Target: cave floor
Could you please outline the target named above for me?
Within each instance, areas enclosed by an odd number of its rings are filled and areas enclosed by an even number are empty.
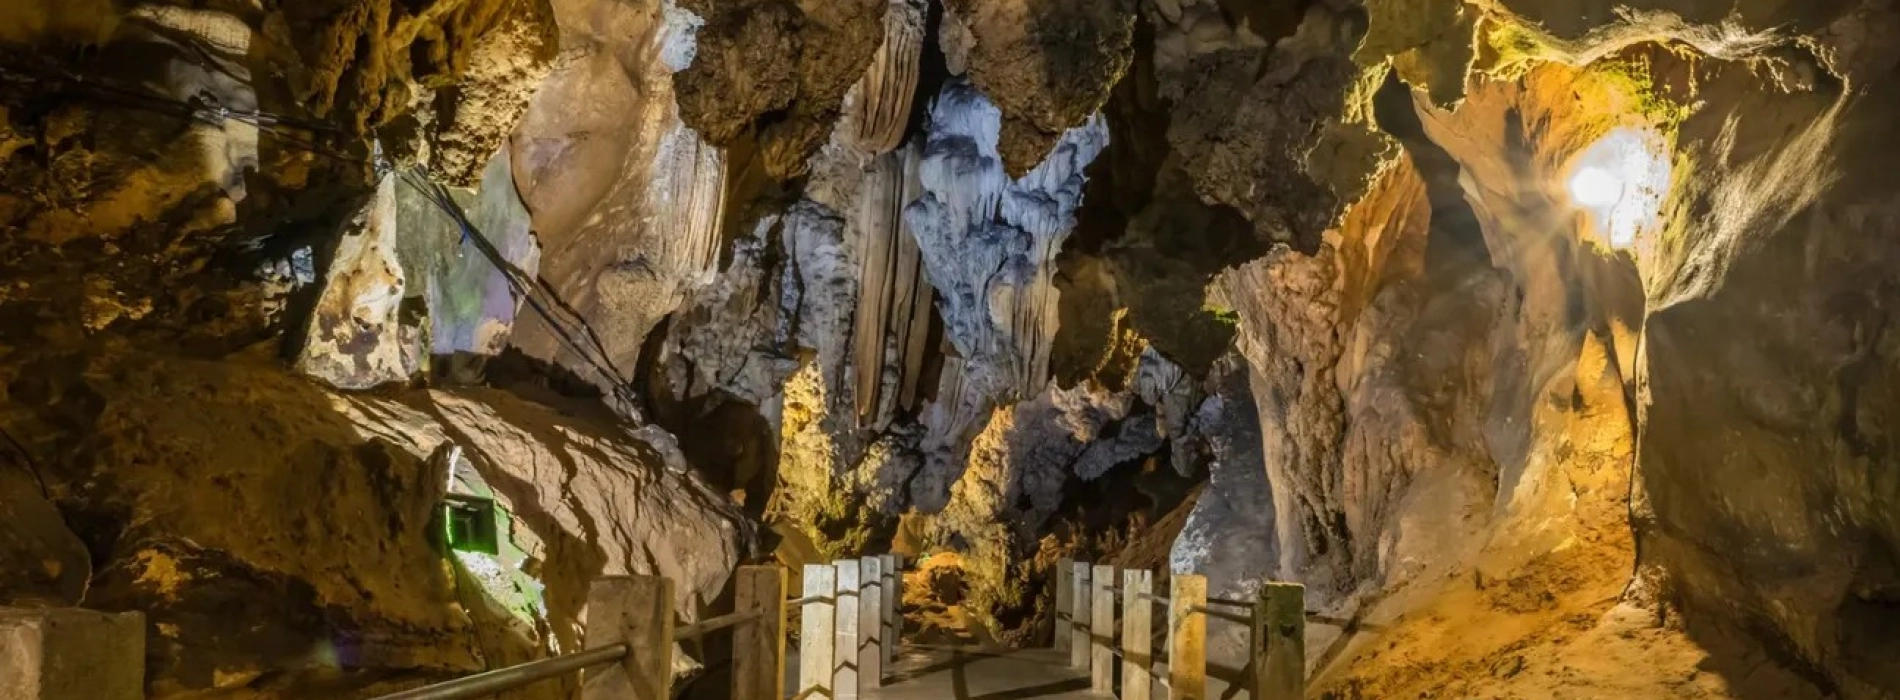
[[[1088,692],[1089,678],[1067,666],[1066,652],[1042,649],[1008,651],[960,646],[904,646],[883,689],[863,692],[861,698],[932,700],[1065,700],[1100,697]]]

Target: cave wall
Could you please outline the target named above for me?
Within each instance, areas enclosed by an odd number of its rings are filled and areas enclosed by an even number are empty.
[[[560,29],[560,55],[512,132],[509,143],[515,181],[543,251],[539,273],[554,292],[555,303],[587,322],[589,339],[564,325],[561,330],[532,315],[510,340],[523,354],[561,367],[600,387],[622,413],[637,417],[639,408],[630,391],[643,343],[654,326],[680,306],[690,291],[708,282],[719,258],[727,158],[684,123],[674,89],[673,74],[695,60],[694,34],[700,20],[667,2],[618,3],[571,0],[556,4],[553,18]]]
[[[0,426],[7,436],[5,604],[72,605],[147,613],[148,694],[295,697],[367,696],[578,648],[582,597],[591,578],[610,573],[665,573],[681,583],[677,611],[690,620],[720,601],[728,574],[754,538],[741,512],[686,468],[669,436],[614,425],[611,415],[565,406],[558,412],[501,391],[407,387],[438,372],[442,388],[481,380],[479,358],[499,354],[517,312],[517,291],[407,175],[443,184],[504,262],[533,277],[539,249],[504,146],[556,55],[554,8],[542,3],[335,3],[278,9],[147,4],[111,9],[34,2],[0,11],[6,66],[0,218],[9,290],[0,300]],[[452,556],[442,535],[441,506],[451,447],[494,485],[538,585],[546,587],[545,611],[521,620],[484,584],[491,563]],[[550,698],[567,690],[549,686],[516,695]]]
[[[765,521],[797,556],[829,558],[901,548],[960,551],[968,609],[1004,643],[1027,643],[1048,626],[1048,569],[1059,555],[1159,562],[1208,574],[1218,594],[1243,597],[1268,578],[1306,582],[1312,607],[1391,628],[1384,651],[1352,631],[1321,630],[1310,648],[1327,687],[1367,697],[1407,695],[1431,679],[1391,671],[1451,610],[1519,636],[1473,638],[1434,663],[1479,678],[1514,649],[1590,638],[1577,616],[1622,600],[1701,639],[1748,639],[1822,691],[1868,698],[1893,687],[1896,534],[1886,443],[1888,206],[1895,12],[1876,1],[1678,0],[940,2],[335,0],[282,8],[36,3],[0,11],[4,56],[38,69],[2,110],[0,365],[15,470],[0,475],[0,505],[31,524],[0,534],[0,555],[43,562],[0,579],[10,599],[150,610],[158,621],[157,692],[359,681],[336,669],[442,674],[575,645],[580,585],[599,572],[662,571],[682,582],[681,614],[702,613]],[[543,630],[505,624],[454,585],[465,578],[425,540],[444,445],[454,443],[523,523],[549,599]],[[1661,132],[1675,171],[1661,227],[1618,249],[1562,191],[1578,152],[1619,126]],[[170,106],[149,120],[106,119],[111,97],[60,81],[66,68],[162,95],[290,117],[260,125]],[[441,181],[508,261],[497,270],[420,190],[382,164]],[[205,608],[234,600],[283,623],[206,646]],[[238,536],[167,500],[256,515],[267,526]],[[241,441],[205,445],[206,426],[170,405],[251,426]],[[365,510],[322,514],[285,494],[324,488]],[[283,561],[273,543],[309,541],[312,561]],[[1239,662],[1236,629],[1212,653]]]
[[[1875,351],[1879,316],[1867,284],[1885,251],[1865,245],[1831,206],[1878,230],[1882,204],[1846,204],[1884,177],[1855,175],[1845,150],[1891,141],[1891,128],[1849,126],[1845,105],[1882,104],[1891,57],[1862,43],[1890,17],[1886,10],[1845,5],[1745,9],[1718,30],[1703,12],[1600,15],[1588,31],[1558,21],[1537,30],[1513,23],[1545,11],[1505,2],[1478,41],[1481,78],[1446,87],[1427,66],[1394,64],[1407,89],[1383,88],[1373,99],[1379,127],[1397,139],[1425,181],[1430,225],[1412,253],[1399,246],[1368,280],[1343,253],[1358,248],[1353,217],[1382,200],[1376,185],[1313,256],[1272,255],[1228,275],[1219,299],[1239,312],[1241,348],[1253,362],[1283,569],[1276,574],[1360,600],[1371,616],[1436,620],[1468,609],[1425,603],[1467,595],[1429,574],[1448,560],[1473,569],[1476,604],[1534,617],[1587,594],[1646,606],[1710,650],[1736,638],[1768,649],[1752,666],[1788,665],[1800,679],[1775,692],[1878,697],[1893,686],[1888,672],[1859,652],[1890,643],[1870,629],[1887,616],[1886,536],[1869,498],[1881,498],[1877,452],[1857,451],[1874,420],[1860,390],[1838,399],[1839,377]],[[1634,123],[1665,131],[1676,174],[1660,226],[1618,251],[1565,201],[1571,158],[1609,129]],[[1351,695],[1405,694],[1407,680],[1378,670],[1408,657],[1365,646],[1323,682]],[[1803,358],[1834,357],[1829,374],[1804,375],[1773,349],[1777,329],[1797,318],[1805,324]],[[1591,625],[1524,634],[1516,648],[1590,635]],[[1723,670],[1737,694],[1784,682]],[[1431,658],[1497,673],[1493,658],[1452,653]],[[1755,22],[1773,19],[1781,30],[1816,37],[1791,44]],[[1839,355],[1814,346],[1838,320]],[[1509,597],[1529,586],[1548,601],[1525,607]],[[1809,273],[1851,282],[1857,292],[1833,292]],[[1733,284],[1742,268],[1783,280]],[[1403,650],[1412,642],[1402,627],[1379,644]],[[1592,64],[1580,71],[1527,57]],[[1858,463],[1852,478],[1822,465]],[[1491,645],[1474,635],[1463,651]]]
[[[1707,175],[1687,183],[1676,228],[1645,269],[1649,308],[1641,357],[1642,429],[1639,467],[1642,501],[1635,517],[1645,562],[1691,610],[1749,627],[1818,675],[1844,697],[1879,697],[1900,683],[1890,662],[1894,613],[1893,465],[1883,438],[1895,404],[1886,392],[1890,345],[1884,333],[1890,302],[1883,269],[1892,262],[1893,175],[1871,156],[1896,143],[1885,116],[1893,107],[1895,54],[1865,39],[1896,26],[1892,10],[1864,7],[1825,28],[1827,69],[1811,90],[1784,95],[1754,87],[1741,75],[1708,76],[1710,93],[1734,90],[1733,114],[1698,114],[1683,124],[1682,162]]]

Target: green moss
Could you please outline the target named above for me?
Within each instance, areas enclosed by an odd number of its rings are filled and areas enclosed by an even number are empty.
[[[1636,104],[1636,111],[1657,127],[1667,130],[1673,130],[1689,117],[1692,110],[1688,105],[1680,104],[1666,96],[1655,86],[1650,63],[1645,57],[1603,59],[1591,64],[1585,74],[1587,80],[1596,81],[1605,90],[1630,97]]]
[[[1482,32],[1482,40],[1496,56],[1487,72],[1495,79],[1512,80],[1524,77],[1537,63],[1556,61],[1568,53],[1561,41],[1533,27],[1514,22],[1489,22],[1487,31]]]
[[[1237,329],[1240,321],[1237,311],[1211,303],[1203,304],[1201,311],[1218,323],[1229,329]]]

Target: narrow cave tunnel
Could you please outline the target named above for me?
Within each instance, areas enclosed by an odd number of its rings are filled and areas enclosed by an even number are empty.
[[[1080,698],[1094,678],[982,691],[1073,633],[1077,572],[1111,571],[1128,587],[1204,581],[1208,601],[1264,601],[1300,585],[1293,698],[1865,698],[1900,697],[1900,334],[1900,168],[1900,9],[1885,0],[1259,0],[15,0],[0,9],[0,677],[32,699],[370,698],[600,647],[587,622],[596,581],[667,580],[659,613],[686,629],[746,612],[748,571],[784,571],[794,592],[828,562],[902,556],[900,682],[957,674],[951,697]],[[1212,697],[1267,697],[1260,620],[1208,617],[1204,659]],[[677,643],[664,675],[678,697],[730,698],[748,669],[723,631]],[[584,681],[567,672],[494,697],[576,698]],[[805,642],[803,607],[772,641]],[[865,697],[938,697],[900,684]]]

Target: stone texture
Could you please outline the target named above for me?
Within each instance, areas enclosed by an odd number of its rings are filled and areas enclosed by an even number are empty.
[[[137,613],[114,614],[69,608],[32,609],[0,607],[0,675],[9,679],[0,694],[5,700],[56,700],[66,698],[84,698],[102,700],[137,700],[143,697],[143,617]]]
[[[384,383],[404,381],[421,370],[423,363],[421,319],[404,316],[402,303],[407,282],[398,253],[397,177],[390,175],[384,176],[360,214],[348,224],[330,258],[329,268],[296,361],[297,370],[342,389],[367,389]]]
[[[158,696],[211,689],[273,693],[320,683],[355,689],[376,680],[455,675],[576,647],[580,602],[589,580],[604,573],[666,573],[680,583],[679,613],[690,619],[722,590],[745,535],[725,500],[687,475],[665,440],[635,437],[585,418],[567,417],[493,390],[469,394],[410,392],[390,398],[344,398],[271,367],[248,363],[98,357],[91,395],[112,397],[100,406],[89,437],[54,473],[96,475],[72,498],[91,505],[68,511],[113,545],[98,551],[107,563],[85,598],[87,606],[147,613],[151,693]],[[529,554],[547,591],[544,632],[485,616],[482,597],[462,598],[435,539],[449,443],[460,444],[504,503],[543,545]],[[73,420],[68,405],[46,408],[40,420]],[[255,611],[240,624],[229,615],[235,609]]]
[[[959,56],[954,72],[967,73],[969,81],[993,101],[1003,117],[996,149],[1010,176],[1019,177],[1041,162],[1068,129],[1080,127],[1100,109],[1132,60],[1135,15],[1133,2],[1078,0],[980,2],[973,0],[953,0],[946,4],[946,13],[968,39],[966,45],[943,49]]]
[[[684,620],[692,621],[723,592],[748,536],[730,502],[691,475],[669,436],[648,431],[623,432],[601,423],[571,420],[550,409],[522,402],[505,393],[487,389],[412,396],[405,404],[433,418],[445,439],[461,446],[507,509],[517,514],[546,548],[527,554],[540,562],[540,578],[547,586],[547,613],[559,649],[580,649],[582,609],[589,583],[599,576],[660,575],[673,580],[678,598],[674,606]],[[423,435],[415,447],[432,452],[442,448],[435,435]]]
[[[85,545],[63,520],[33,465],[23,460],[25,456],[16,454],[0,472],[0,518],[10,525],[0,532],[0,599],[0,603],[21,606],[74,606],[82,601],[92,573],[92,563]]]
[[[689,290],[708,282],[719,251],[725,158],[683,123],[673,100],[673,73],[692,52],[692,17],[663,3],[575,2],[556,7],[565,58],[542,86],[514,134],[512,160],[516,182],[543,251],[540,272],[559,302],[586,320],[606,357],[589,362],[543,321],[528,318],[512,338],[513,344],[532,357],[554,363],[610,391],[631,381],[642,344],[656,323],[679,307]]]
[[[1106,145],[1106,128],[1098,120],[1068,132],[1054,152],[1020,180],[1006,176],[998,150],[1002,114],[969,84],[949,83],[935,105],[922,167],[923,196],[908,207],[904,215],[918,241],[927,275],[940,296],[946,336],[961,362],[947,364],[938,397],[924,418],[929,431],[924,444],[937,485],[954,480],[965,442],[978,429],[989,410],[1001,401],[1034,395],[1049,377],[1048,355],[1056,321],[1052,263],[1056,252],[1072,228],[1085,181],[1083,170]],[[944,492],[920,491],[916,497],[926,510],[933,510]]]
[[[429,56],[447,55],[455,73],[426,81],[434,89],[427,111],[432,174],[454,185],[473,186],[488,179],[494,152],[507,146],[514,128],[529,107],[531,98],[545,80],[560,47],[559,30],[550,0],[533,0],[509,3],[465,3],[456,13],[458,21],[437,31],[432,26],[418,31],[418,43],[427,43]]]
[[[839,128],[850,132],[849,148],[872,156],[881,155],[897,148],[907,134],[922,68],[927,16],[926,3],[919,0],[892,0],[885,14],[883,40],[865,73],[846,95],[844,113]]]
[[[58,70],[293,118],[265,130],[47,96],[0,107],[0,417],[32,471],[4,471],[1,596],[150,613],[154,694],[337,695],[525,658],[573,643],[576,583],[600,571],[662,571],[690,583],[679,612],[699,615],[753,535],[742,518],[767,520],[786,560],[918,547],[957,550],[971,622],[1022,643],[1046,617],[1041,581],[1060,556],[1158,563],[1167,549],[1236,596],[1270,577],[1306,582],[1313,608],[1382,626],[1380,636],[1315,624],[1315,684],[1337,696],[1881,697],[1896,686],[1887,365],[1891,120],[1900,18],[1878,0],[1668,0],[952,2],[330,0],[287,7],[152,3],[123,8],[41,1],[0,9],[0,41]],[[460,187],[486,181],[467,203],[524,267],[539,242],[546,280],[605,346],[596,368],[535,321],[508,332],[512,298],[441,229],[416,237],[364,160],[376,151]],[[439,559],[422,538],[452,442],[517,515],[549,594],[543,631],[513,617],[524,605],[453,592],[484,574]],[[1614,127],[1651,129],[1677,168],[1662,225],[1613,250],[1564,191],[1577,153]],[[546,411],[488,387],[341,397],[256,358],[278,343],[342,387],[414,380],[424,351],[493,353],[504,335],[531,360],[509,386],[560,408]],[[577,395],[568,374],[615,394],[609,411]],[[218,614],[235,606],[260,623],[233,633]]]
[[[1208,468],[1208,485],[1193,505],[1164,562],[1169,572],[1207,576],[1208,596],[1233,600],[1251,600],[1262,582],[1273,580],[1280,546],[1276,539],[1276,507],[1263,454],[1260,414],[1244,362],[1237,356],[1228,356],[1217,366],[1210,397],[1199,407],[1201,427],[1208,440],[1213,459]],[[1206,620],[1206,656],[1213,679],[1234,677],[1250,661],[1250,626],[1211,616]]]
[[[806,171],[805,161],[825,143],[839,116],[847,91],[862,78],[884,39],[889,0],[750,0],[743,2],[682,1],[679,6],[705,20],[697,32],[697,50],[691,65],[680,72],[675,83],[682,118],[715,145],[730,146],[745,135],[755,139],[766,172],[776,179],[789,179]]]
[[[1887,285],[1870,283],[1895,261],[1890,234],[1896,221],[1892,202],[1879,194],[1894,178],[1876,155],[1893,143],[1891,128],[1877,125],[1895,97],[1890,50],[1878,62],[1888,73],[1852,73],[1848,87],[1785,96],[1762,90],[1736,73],[1712,79],[1712,87],[1736,105],[1734,112],[1701,112],[1684,123],[1678,149],[1696,170],[1681,196],[1692,207],[1670,229],[1682,246],[1663,245],[1645,274],[1648,308],[1639,360],[1642,433],[1638,469],[1643,497],[1635,517],[1644,560],[1693,613],[1746,626],[1823,676],[1839,697],[1882,697],[1900,684],[1900,669],[1894,665],[1892,544],[1900,539],[1891,517],[1892,471],[1885,447],[1894,404],[1886,389],[1891,345],[1884,332],[1893,302]],[[1893,13],[1865,10],[1852,21],[1894,29]]]
[[[556,599],[539,631],[473,589],[476,575],[435,549],[442,465],[418,434],[443,434],[443,424],[392,399],[418,396],[395,388],[379,398],[346,399],[288,372],[272,347],[294,360],[313,322],[335,372],[357,387],[415,376],[430,328],[419,304],[435,281],[403,273],[397,182],[372,179],[371,153],[458,183],[481,172],[518,118],[519,105],[548,56],[535,45],[545,3],[479,2],[401,3],[349,1],[248,8],[145,4],[124,13],[99,12],[93,29],[44,2],[0,11],[9,56],[115,87],[284,117],[266,128],[53,93],[0,107],[0,157],[7,159],[0,197],[6,283],[0,306],[0,426],[21,441],[7,449],[4,552],[6,600],[145,612],[150,623],[144,697],[209,694],[270,697],[378,695],[408,684],[527,660],[572,645],[575,606]],[[667,562],[692,587],[679,609],[689,616],[714,597],[747,534],[715,493],[678,475],[666,435],[631,436],[601,421],[526,410],[506,454],[582,465],[572,478],[619,500],[657,499],[639,515],[593,502],[535,522],[550,549],[536,565],[559,593],[606,569],[654,570],[640,522],[709,536],[692,546],[707,558]],[[492,349],[514,298],[438,246],[453,273],[441,297],[485,306],[477,314],[441,313],[456,332],[435,335],[457,348]],[[499,184],[466,203],[475,217],[499,216],[489,233],[514,255],[533,251],[525,213],[513,197],[505,160]],[[20,494],[13,446],[34,466],[38,504]],[[511,484],[528,512],[555,486]],[[714,237],[707,235],[685,256],[709,265]],[[533,451],[529,434],[572,446]],[[75,542],[49,527],[69,517]],[[55,43],[97,29],[80,47]],[[716,215],[718,186],[699,209]],[[15,568],[18,542],[32,563]],[[556,687],[522,697],[558,696]]]

